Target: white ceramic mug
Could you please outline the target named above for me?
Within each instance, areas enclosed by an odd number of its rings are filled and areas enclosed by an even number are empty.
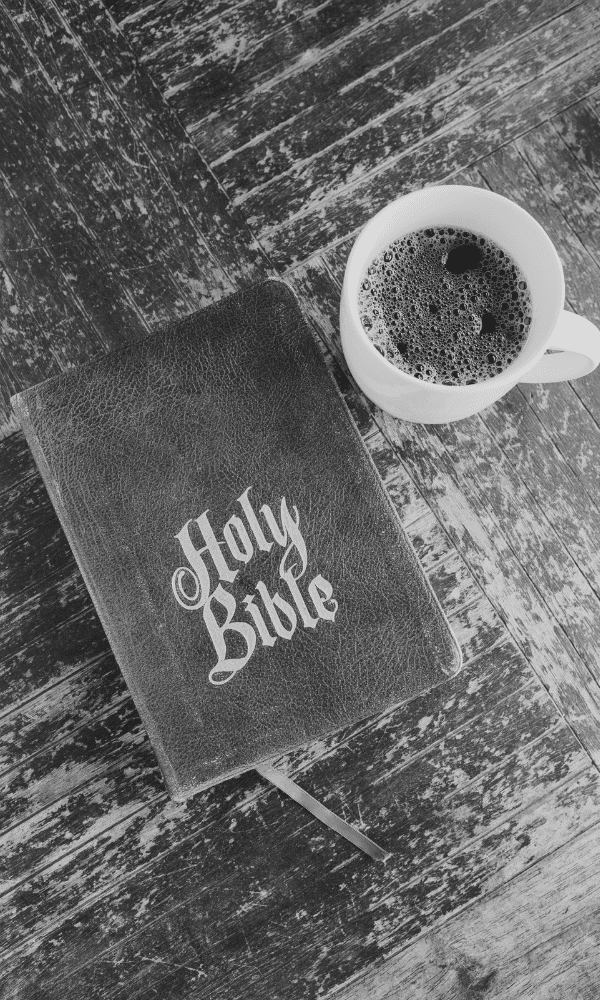
[[[484,189],[467,186],[446,185],[426,188],[401,197],[374,216],[359,234],[348,259],[341,296],[340,315],[342,346],[351,373],[363,392],[380,407],[397,417],[421,423],[445,423],[465,418],[487,407],[519,382],[551,382],[578,378],[591,372],[600,363],[600,332],[590,321],[564,310],[564,275],[557,251],[545,231],[530,214],[508,199]],[[526,341],[517,356],[501,374],[471,385],[451,386],[422,381],[400,370],[377,351],[361,324],[358,306],[359,289],[370,262],[393,241],[411,232],[437,226],[465,229],[490,238],[511,256],[525,274],[532,300],[532,320]]]

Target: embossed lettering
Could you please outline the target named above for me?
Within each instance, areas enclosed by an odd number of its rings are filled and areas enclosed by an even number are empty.
[[[263,647],[274,647],[278,638],[291,641],[300,623],[304,628],[315,629],[321,621],[334,622],[339,602],[334,598],[332,585],[319,573],[304,587],[301,583],[308,565],[307,547],[300,525],[300,515],[296,506],[288,507],[286,498],[282,496],[277,517],[268,503],[258,509],[273,539],[269,541],[250,500],[248,487],[237,499],[244,518],[233,514],[223,527],[223,540],[219,541],[210,522],[207,509],[197,518],[188,520],[175,536],[189,564],[175,570],[171,579],[172,590],[177,603],[188,612],[203,609],[204,622],[217,656],[217,662],[210,669],[209,682],[219,687],[232,680],[252,657],[259,639]],[[238,609],[235,598],[221,583],[234,583],[240,570],[231,568],[225,557],[224,546],[233,560],[246,566],[259,552],[269,553],[275,543],[284,550],[279,563],[279,577],[286,585],[292,603],[276,591],[271,595],[263,579],[256,582],[256,594],[246,594],[242,600],[243,610],[252,623],[237,618]],[[190,533],[192,522],[205,543],[202,547],[197,547]],[[211,591],[211,572],[218,575],[218,584]],[[315,608],[316,616],[309,609],[307,595]],[[244,655],[232,655],[244,648]],[[218,620],[214,609],[219,607]]]
[[[221,685],[227,683],[239,670],[243,668],[250,658],[256,645],[256,634],[252,626],[245,622],[239,621],[234,621],[233,617],[236,611],[236,600],[219,584],[205,605],[203,610],[204,620],[217,654],[217,662],[211,669],[209,673],[209,681],[214,685]],[[246,643],[246,654],[241,657],[227,657],[227,648],[224,636],[227,631],[238,633]],[[226,619],[223,625],[219,625],[211,607],[213,601],[218,601],[226,610]]]
[[[280,637],[289,640],[293,635],[295,631],[297,622],[297,617],[291,605],[280,596],[278,591],[271,597],[263,581],[258,581],[256,588],[263,601],[268,615],[275,630]],[[281,619],[279,611],[288,622],[288,627],[285,626]]]
[[[214,533],[208,517],[208,509],[199,517],[196,520],[206,543],[206,549],[199,550],[202,552],[208,550],[213,560],[216,569],[221,580],[228,582],[233,582],[238,574],[238,570],[234,571],[230,569],[223,555],[220,546],[224,543],[219,543]]]
[[[244,524],[240,518],[234,515],[229,519],[224,528],[223,532],[225,540],[233,557],[238,561],[248,563],[254,554],[254,548]],[[234,528],[237,535],[237,540],[234,534]]]
[[[180,567],[174,571],[171,583],[173,592],[176,599],[180,606],[187,610],[191,611],[196,610],[203,606],[207,598],[208,594],[206,590],[202,588],[198,575],[194,571],[188,567]],[[195,586],[195,592],[192,596],[185,588],[184,583],[185,577],[191,577]]]
[[[294,537],[285,552],[281,560],[279,569],[281,578],[285,581],[296,606],[301,616],[304,627],[315,628],[319,619],[311,616],[297,583],[305,573],[307,558],[306,548],[304,540],[298,529],[299,525],[295,524]],[[294,548],[300,558],[300,566],[293,562],[287,567],[288,558]],[[294,569],[299,571],[294,575]]]
[[[276,640],[269,632],[261,612],[259,608],[254,603],[254,595],[246,595],[243,602],[246,606],[248,612],[252,618],[264,646],[273,646]]]
[[[310,582],[308,590],[318,615],[324,619],[334,621],[338,608],[338,603],[333,597],[333,592],[331,584],[319,574]],[[334,608],[328,608],[325,606],[326,602],[332,604]]]

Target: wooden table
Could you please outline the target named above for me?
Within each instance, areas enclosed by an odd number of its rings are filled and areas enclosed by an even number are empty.
[[[0,379],[3,439],[0,445],[1,556],[1,997],[34,1000],[189,998],[403,998],[597,999],[600,995],[600,371],[572,384],[518,387],[484,413],[457,424],[427,427],[394,420],[368,404],[348,380],[340,354],[337,311],[345,258],[356,232],[378,208],[402,192],[440,181],[485,185],[522,203],[548,230],[565,265],[568,307],[600,321],[600,1],[541,0],[323,0],[203,0],[86,0],[0,0]],[[276,271],[298,294],[424,567],[463,646],[464,672],[399,709],[281,760],[280,767],[394,853],[387,866],[372,863],[251,772],[179,805],[167,800],[151,749],[9,405],[9,394],[121,344]]]

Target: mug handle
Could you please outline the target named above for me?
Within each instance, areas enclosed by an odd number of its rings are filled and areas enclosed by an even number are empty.
[[[548,350],[560,352],[553,354],[544,354],[536,364],[519,379],[519,383],[532,383],[555,382],[580,378],[592,372],[600,362],[600,331],[590,321],[571,312],[562,310],[555,328],[546,346]]]

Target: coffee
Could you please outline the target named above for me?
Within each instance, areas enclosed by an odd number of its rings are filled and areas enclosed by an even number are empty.
[[[400,369],[419,379],[455,386],[473,384],[503,372],[515,358],[525,343],[532,317],[531,299],[524,275],[510,256],[491,240],[479,234],[456,227],[436,227],[414,232],[394,241],[370,263],[359,291],[359,311],[362,325],[377,350]]]

